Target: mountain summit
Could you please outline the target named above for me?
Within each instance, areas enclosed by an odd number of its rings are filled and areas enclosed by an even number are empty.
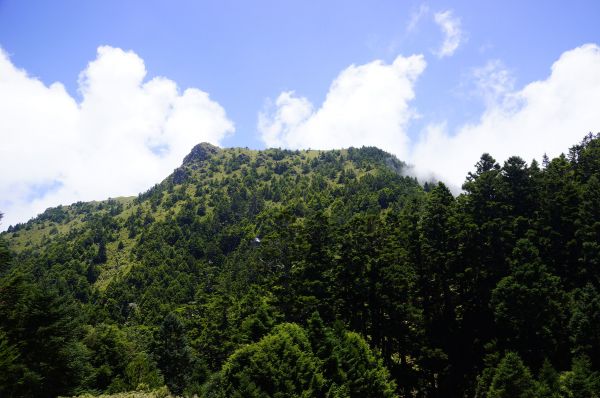
[[[220,151],[221,149],[209,143],[204,142],[194,146],[190,153],[183,158],[183,165],[189,165],[193,163],[197,163],[205,161],[209,159]]]

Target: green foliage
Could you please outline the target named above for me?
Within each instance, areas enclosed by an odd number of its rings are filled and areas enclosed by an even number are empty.
[[[3,331],[3,352],[9,373],[5,375],[12,384],[2,385],[9,395],[50,397],[74,392],[83,387],[90,371],[88,363],[89,353],[81,342],[81,326],[80,307],[73,299],[60,293],[57,289],[46,282],[33,283],[28,276],[16,272],[0,281],[0,331]]]
[[[173,393],[178,395],[182,393],[186,387],[188,375],[191,371],[192,359],[192,354],[188,345],[184,326],[180,319],[173,313],[169,313],[162,323],[155,341],[156,346],[155,353],[157,358],[158,366],[165,378],[166,384]]]
[[[533,398],[535,395],[535,385],[529,369],[523,363],[519,356],[513,352],[508,352],[501,361],[495,371],[490,388],[487,393],[487,398]]]
[[[175,394],[217,396],[394,396],[415,397],[492,396],[587,397],[597,393],[600,367],[600,248],[600,135],[588,135],[565,155],[537,164],[512,156],[501,165],[489,154],[482,155],[463,185],[464,192],[455,197],[443,183],[428,183],[422,188],[414,178],[403,175],[407,165],[377,148],[318,151],[220,149],[208,144],[197,145],[173,174],[136,198],[119,198],[52,208],[26,223],[11,227],[0,236],[0,396],[52,396],[85,392],[101,393],[156,389],[165,384]]]
[[[561,393],[566,397],[570,398],[585,397],[596,398],[600,396],[600,378],[597,371],[592,370],[589,358],[585,356],[581,356],[573,359],[571,370],[566,372],[561,375]]]
[[[559,278],[550,274],[540,261],[537,250],[529,241],[523,239],[518,241],[513,253],[513,258],[511,262],[511,275],[502,278],[492,293],[490,304],[493,308],[496,321],[502,331],[500,335],[510,347],[515,348],[533,364],[540,366],[544,356],[551,356],[556,354],[557,345],[561,336],[563,323],[561,317],[564,300]]]
[[[574,290],[572,296],[571,311],[571,315],[569,323],[569,333],[574,352],[579,355],[583,354],[587,355],[591,358],[600,358],[600,292],[591,284],[587,284],[582,288]]]
[[[206,385],[204,394],[209,397],[225,396],[232,397],[394,397],[395,386],[381,362],[358,334],[341,330],[334,331],[324,327],[318,316],[312,316],[308,333],[296,324],[282,324],[258,342],[236,350],[225,363],[220,371]]]
[[[389,379],[389,373],[383,365],[382,361],[373,353],[366,342],[358,333],[352,332],[343,332],[339,338],[332,354],[338,359],[340,368],[342,382],[339,386],[339,391],[344,391],[350,397],[395,397],[395,383]]]
[[[281,324],[273,332],[256,343],[240,348],[225,362],[221,371],[210,381],[205,394],[209,397],[213,396],[242,397],[289,397],[293,396],[304,397],[320,396],[323,383],[323,375],[319,370],[319,362],[312,352],[308,338],[304,330],[296,324]]]
[[[6,334],[3,330],[0,330],[0,393],[3,395],[9,395],[12,391],[11,387],[16,385],[20,372],[18,359],[20,355],[18,349],[13,345],[11,345]]]
[[[163,378],[152,358],[146,353],[142,351],[136,354],[128,364],[125,370],[125,376],[130,389],[137,390],[146,390],[158,388],[164,384]]]
[[[539,374],[538,383],[535,396],[539,398],[560,398],[560,384],[559,375],[557,371],[553,368],[550,362],[546,359],[543,364],[540,370]]]

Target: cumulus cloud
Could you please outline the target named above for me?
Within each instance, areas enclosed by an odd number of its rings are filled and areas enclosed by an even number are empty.
[[[546,79],[530,83],[519,90],[511,90],[511,79],[504,73],[493,67],[488,69],[494,73],[483,73],[476,77],[484,87],[491,87],[492,92],[502,93],[502,101],[488,101],[485,111],[476,123],[463,125],[452,131],[443,123],[429,125],[411,152],[411,160],[417,167],[418,173],[423,176],[431,172],[452,184],[457,189],[463,182],[467,171],[473,169],[473,165],[483,152],[490,152],[497,160],[502,161],[513,155],[518,155],[529,161],[534,158],[540,160],[545,152],[550,156],[557,156],[579,141],[587,133],[600,131],[600,113],[597,108],[600,101],[600,46],[593,44],[588,44],[563,53],[552,66],[550,75]]]
[[[293,92],[284,92],[259,115],[258,128],[266,145],[274,147],[331,149],[351,146],[376,145],[395,153],[402,158],[406,158],[408,143],[407,127],[410,121],[417,116],[409,104],[415,95],[414,88],[415,82],[427,65],[422,55],[415,55],[408,57],[399,56],[390,64],[379,61],[357,66],[352,65],[341,72],[331,85],[325,100],[318,109],[306,98],[298,96]]]
[[[316,108],[310,101],[291,92],[283,92],[259,117],[258,127],[267,146],[324,149],[366,145],[377,146],[414,165],[414,173],[422,180],[434,177],[447,183],[458,193],[466,175],[484,152],[491,153],[500,163],[513,155],[518,155],[529,161],[535,158],[539,161],[543,155],[556,156],[578,142],[586,133],[600,131],[600,46],[589,44],[563,53],[553,65],[549,77],[515,90],[513,76],[500,61],[491,61],[482,67],[473,69],[472,81],[484,100],[485,110],[475,122],[449,127],[445,121],[427,121],[423,130],[409,136],[410,122],[418,114],[410,105],[415,95],[415,82],[426,66],[423,56],[399,57],[391,64],[387,65],[380,61],[358,66],[351,66],[340,73],[331,86],[324,103]]]
[[[464,39],[464,35],[461,29],[461,23],[460,18],[454,16],[451,10],[434,13],[434,20],[441,30],[444,35],[444,39],[440,48],[436,51],[436,55],[440,58],[452,56]]]
[[[234,131],[234,126],[221,106],[210,99],[208,94],[198,89],[190,88],[181,92],[173,81],[159,76],[145,82],[147,72],[143,60],[134,53],[111,47],[98,47],[97,58],[89,63],[79,76],[80,101],[72,97],[61,83],[45,84],[13,65],[6,53],[0,51],[0,166],[4,171],[0,176],[0,208],[5,214],[3,228],[12,223],[25,221],[48,207],[83,200],[104,199],[109,196],[132,195],[144,190],[170,173],[195,144],[205,141],[218,145],[224,137]]]

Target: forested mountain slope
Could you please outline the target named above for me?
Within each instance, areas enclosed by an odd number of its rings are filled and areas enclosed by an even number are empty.
[[[10,227],[2,236],[0,255],[0,396],[49,396],[151,389],[165,385],[175,394],[223,397],[313,396],[318,397],[594,397],[600,390],[600,137],[589,135],[564,156],[531,165],[514,156],[501,165],[485,153],[465,179],[464,193],[455,198],[443,183],[421,186],[404,172],[407,165],[377,148],[318,151],[220,149],[207,144],[197,145],[170,177],[139,196],[53,208],[25,224]]]

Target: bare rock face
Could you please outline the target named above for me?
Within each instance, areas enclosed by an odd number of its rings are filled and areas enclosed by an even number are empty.
[[[190,169],[196,169],[201,166],[203,162],[209,160],[214,155],[220,151],[221,149],[209,143],[204,142],[194,146],[189,154],[185,157],[181,166],[174,170],[173,174],[169,177],[174,184],[180,184],[186,182],[190,175]]]
[[[202,162],[212,157],[212,156],[220,151],[220,148],[208,143],[204,142],[195,146],[188,155],[184,158],[183,162],[183,166],[190,165]]]

